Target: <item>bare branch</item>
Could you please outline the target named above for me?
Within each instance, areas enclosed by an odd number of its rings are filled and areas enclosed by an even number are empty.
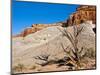
[[[67,55],[72,61],[74,63],[76,63],[76,61],[71,57],[70,52],[66,51],[68,48],[67,46],[66,50],[61,42],[61,45],[64,51]]]

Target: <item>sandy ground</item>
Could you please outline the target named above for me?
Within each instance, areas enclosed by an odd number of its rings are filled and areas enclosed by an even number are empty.
[[[12,67],[13,65],[12,69],[14,73],[24,73],[37,72],[41,72],[60,71],[75,70],[74,66],[73,68],[67,65],[63,65],[59,67],[57,66],[60,64],[56,63],[50,64],[43,66],[37,65],[33,63],[36,62],[42,62],[40,61],[34,60],[33,57],[43,55],[49,55],[51,56],[47,59],[50,60],[56,60],[56,58],[58,59],[62,59],[64,57],[64,53],[60,43],[61,41],[66,49],[66,45],[67,46],[71,44],[68,39],[67,39],[63,36],[62,38],[61,32],[56,28],[58,27],[49,27],[45,29],[44,29],[33,34],[31,34],[29,35],[24,38],[21,37],[17,38],[13,38],[12,45],[12,50],[13,48],[12,55],[13,56],[12,59],[13,62]],[[94,69],[95,67],[95,59],[86,58],[81,60],[81,67],[78,69]],[[88,45],[89,43],[88,47],[91,46],[95,47],[94,46],[94,43],[95,39],[94,41],[95,37],[94,39],[95,36],[93,34],[93,38],[92,40],[94,40],[93,42],[89,39],[91,41],[89,42],[87,42]],[[86,40],[85,41],[80,39],[80,41],[83,41],[82,44],[86,44],[86,43],[87,39],[88,37],[85,37],[87,35],[88,35],[88,34],[84,34],[83,33],[84,37],[83,36],[79,35]],[[16,67],[19,63],[21,63],[20,66],[24,65],[24,66],[19,68],[18,66]],[[91,36],[89,33],[89,36],[90,37]],[[88,33],[87,31],[86,33]],[[90,43],[92,42],[92,43],[92,44]],[[65,42],[66,41],[68,42]]]
[[[39,66],[39,65],[35,67],[31,68],[33,67],[29,68],[31,67],[27,68],[25,68],[21,71],[17,71],[17,69],[14,73],[16,74],[21,73],[34,73],[43,72],[47,72],[60,71],[68,71],[72,70],[70,71],[76,70],[75,67],[71,67],[68,65],[64,66],[66,65],[58,66],[60,64],[49,64],[45,66]],[[77,70],[82,70],[87,69],[85,70],[94,69],[96,68],[96,63],[94,59],[87,58],[86,57],[84,61],[84,59],[82,60],[81,61],[81,65],[79,69]]]

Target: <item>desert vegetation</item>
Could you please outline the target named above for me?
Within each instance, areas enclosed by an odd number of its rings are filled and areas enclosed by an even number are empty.
[[[26,67],[25,68],[24,64],[19,63],[19,64],[13,67],[13,71],[19,72],[23,72],[24,69],[25,71]]]
[[[81,32],[82,31],[82,27],[80,30],[76,27],[78,26],[73,26],[74,32],[74,37],[72,34],[68,32],[66,32],[68,31],[64,29],[64,31],[63,31],[59,29],[63,34],[65,36],[69,39],[73,47],[73,49],[69,48],[72,49],[67,51],[68,47],[67,47],[64,49],[62,42],[61,45],[63,49],[66,53],[70,59],[70,61],[66,62],[66,64],[70,64],[69,63],[73,65],[74,65],[76,70],[79,69],[80,65],[80,56],[79,55],[80,53],[77,47],[78,40],[77,37]],[[73,53],[74,57],[71,56],[71,53]]]
[[[63,34],[66,38],[68,38],[71,43],[73,47],[74,48],[69,48],[69,47],[68,45],[65,49],[62,43],[61,44],[62,47],[64,51],[70,60],[66,61],[65,63],[66,65],[70,64],[74,66],[72,67],[75,67],[74,70],[77,70],[82,69],[83,65],[82,65],[84,62],[81,61],[86,60],[87,63],[85,63],[86,64],[90,64],[89,61],[87,62],[86,57],[88,59],[92,59],[90,60],[95,59],[95,53],[93,49],[94,48],[90,48],[88,49],[84,47],[81,47],[81,50],[79,50],[77,44],[78,46],[78,38],[77,38],[79,34],[81,34],[83,27],[79,28],[75,25],[73,27],[73,34],[72,34],[66,30],[67,29],[62,30],[58,28]],[[94,67],[95,65],[95,60],[94,62]],[[82,52],[84,52],[83,56],[82,53]],[[74,68],[72,68],[70,68],[72,69]],[[92,69],[92,66],[91,67]]]
[[[95,40],[96,31],[94,30],[93,32],[93,27],[95,27],[95,16],[92,21],[88,19],[90,19],[93,14],[93,16],[95,15],[95,11],[93,9],[93,13],[90,15],[90,11],[80,10],[74,14],[71,15],[67,22],[63,22],[51,24],[45,24],[43,25],[39,24],[33,25],[30,27],[25,29],[20,35],[13,37],[12,42],[12,51],[13,49],[12,56],[13,60],[12,67],[13,65],[12,69],[14,74],[20,73],[41,72],[62,71],[75,70],[91,69],[95,69],[96,67],[96,59]],[[87,9],[90,8],[94,8],[86,6],[85,8]],[[81,17],[82,12],[84,13]],[[88,13],[87,14],[87,15],[85,14],[84,12]],[[87,16],[83,18],[84,14],[85,16]],[[86,20],[82,20],[85,18],[86,18]],[[20,62],[19,64],[19,60],[20,58]],[[79,14],[80,16],[78,16]],[[93,24],[92,22],[93,20]],[[18,65],[15,65],[16,64]]]

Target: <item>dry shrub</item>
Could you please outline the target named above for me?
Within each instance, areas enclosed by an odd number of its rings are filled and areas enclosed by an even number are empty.
[[[92,48],[86,49],[88,48],[82,47],[81,50],[79,50],[77,44],[78,46],[78,38],[77,38],[80,33],[82,32],[83,28],[84,27],[78,28],[75,24],[73,27],[73,35],[65,29],[63,30],[62,30],[58,28],[63,34],[66,38],[68,38],[71,43],[73,47],[74,48],[69,48],[69,47],[68,45],[65,49],[62,43],[61,44],[62,47],[69,59],[70,57],[70,60],[65,62],[67,63],[65,64],[69,64],[69,63],[73,65],[74,65],[75,69],[77,70],[82,68],[81,65],[82,67],[81,60],[82,59],[85,58],[83,57],[90,58],[91,60],[94,59],[95,57],[95,52],[93,51],[96,51]],[[83,51],[84,53],[82,56]],[[88,64],[91,63],[90,61]],[[72,55],[73,53],[74,57]],[[84,60],[85,60],[86,59],[84,59]],[[91,59],[91,58],[92,58],[92,59]]]
[[[27,68],[23,65],[25,64],[20,64],[20,63],[16,66],[14,66],[13,70],[19,72],[21,72]]]
[[[68,50],[68,45],[65,49],[62,43],[61,44],[62,47],[65,52],[70,59],[70,61],[67,61],[66,64],[70,64],[69,63],[74,65],[76,70],[80,68],[80,57],[78,47],[77,49],[78,39],[77,38],[78,36],[81,32],[83,28],[84,27],[77,29],[79,28],[75,25],[73,26],[74,32],[74,34],[73,35],[65,29],[62,31],[62,30],[58,28],[63,34],[66,38],[68,38],[71,43],[73,47],[73,49],[69,48],[72,50]],[[74,57],[70,54],[72,53],[74,56]]]

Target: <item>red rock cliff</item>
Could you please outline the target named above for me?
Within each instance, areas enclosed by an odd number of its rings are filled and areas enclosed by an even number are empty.
[[[28,35],[29,34],[31,34],[43,29],[47,27],[54,26],[59,26],[57,25],[62,26],[62,23],[55,23],[53,24],[33,24],[32,26],[25,29],[23,29],[25,30],[21,32],[21,33],[14,36],[12,37],[24,37]]]
[[[79,6],[76,10],[76,12],[71,15],[70,16],[68,20],[67,19],[67,24],[65,24],[69,26],[70,25],[77,25],[83,22],[88,20],[92,20],[93,24],[96,24],[96,7],[95,6],[91,6],[83,5],[84,6]]]

